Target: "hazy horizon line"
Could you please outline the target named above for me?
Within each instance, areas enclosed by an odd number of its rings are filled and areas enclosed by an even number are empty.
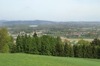
[[[33,20],[35,19],[31,20],[32,19],[28,20],[5,20],[7,19],[3,20],[1,19],[0,21],[45,21],[58,22],[100,22],[100,21],[96,21],[95,19],[95,21],[89,20],[74,20],[62,21],[64,20],[60,21],[50,20],[45,20],[37,19]]]

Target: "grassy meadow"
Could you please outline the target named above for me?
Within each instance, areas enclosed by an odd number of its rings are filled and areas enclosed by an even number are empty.
[[[0,54],[0,66],[100,66],[100,60],[98,59],[90,59],[76,58],[62,57],[47,56],[39,55],[24,54],[20,53],[22,54],[18,53],[14,53],[16,54]]]

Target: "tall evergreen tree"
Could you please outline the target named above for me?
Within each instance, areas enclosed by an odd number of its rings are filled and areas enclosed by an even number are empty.
[[[45,55],[51,55],[50,48],[49,36],[44,35],[44,36],[41,37],[41,53]]]
[[[22,36],[18,35],[16,41],[16,46],[17,52],[22,52],[23,51],[23,47],[22,43],[23,45],[22,40]]]
[[[57,40],[55,48],[56,51],[56,55],[59,56],[63,56],[63,52],[64,48],[61,40],[60,37],[57,37]]]
[[[100,46],[95,47],[97,48],[97,58],[100,59]]]
[[[33,36],[33,37],[37,37],[37,33],[35,32]]]
[[[68,56],[67,57],[69,56],[70,49],[69,51],[70,48],[67,42],[65,42],[64,49],[64,56]]]
[[[74,55],[74,57],[78,57],[79,50],[79,46],[77,45],[73,45]]]
[[[92,46],[98,46],[96,45],[100,46],[100,40],[97,38],[95,38],[91,43]]]
[[[70,57],[74,57],[74,50],[72,45],[70,43],[69,46],[69,55]]]

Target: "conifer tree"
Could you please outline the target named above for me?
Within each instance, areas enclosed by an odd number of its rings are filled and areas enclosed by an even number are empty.
[[[67,57],[69,56],[70,49],[69,51],[70,48],[67,42],[65,42],[64,49],[64,56],[68,56]]]
[[[60,37],[57,37],[57,40],[55,48],[56,51],[56,55],[59,56],[63,56],[63,52],[64,48],[61,40]]]

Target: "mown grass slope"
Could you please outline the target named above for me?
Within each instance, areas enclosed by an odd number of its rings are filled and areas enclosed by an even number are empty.
[[[62,57],[57,57],[49,56],[37,55],[23,54],[0,54],[0,66],[100,66],[100,60],[98,59],[88,59],[76,58]]]

